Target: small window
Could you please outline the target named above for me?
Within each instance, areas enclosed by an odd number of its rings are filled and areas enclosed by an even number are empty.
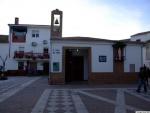
[[[38,38],[39,36],[39,31],[37,30],[32,30],[32,37],[34,38]]]
[[[48,41],[47,40],[43,40],[43,44],[48,44]]]
[[[141,42],[141,39],[138,39],[135,41],[140,42]]]
[[[48,53],[48,48],[44,48],[43,51],[44,53]]]
[[[130,69],[130,72],[135,72],[135,64],[130,64],[130,68],[129,66]]]
[[[35,37],[35,34],[32,34],[32,37]]]
[[[37,46],[37,42],[32,42],[32,44],[31,42],[32,46]]]
[[[18,70],[23,70],[24,68],[24,62],[18,62]]]
[[[53,62],[53,71],[59,71],[59,62]]]
[[[24,47],[19,47],[19,52],[24,52]]]
[[[39,37],[39,34],[36,34],[36,37]]]

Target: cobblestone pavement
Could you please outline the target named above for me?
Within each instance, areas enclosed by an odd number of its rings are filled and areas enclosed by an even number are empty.
[[[8,98],[16,93],[29,85],[33,82],[40,78],[41,77],[35,77],[37,78],[33,77],[9,77],[9,79],[7,80],[1,80],[0,83],[0,102],[1,102]]]
[[[20,90],[16,93],[8,98],[0,102],[0,113],[135,113],[135,111],[150,111],[150,90],[145,94],[144,92],[138,93],[136,91],[136,85],[102,85],[98,86],[80,85],[48,85],[47,82],[47,77],[40,77],[42,78],[37,77],[37,78],[32,77],[28,79],[30,80],[23,80],[22,84],[28,83],[29,81],[33,81],[32,82],[21,90]],[[4,82],[0,84],[8,84]]]
[[[144,93],[137,94],[133,88],[106,88],[108,89],[103,88],[95,89],[87,88],[85,89],[46,89],[37,103],[33,109],[31,113],[135,113],[135,111],[150,111],[150,96],[149,92],[146,94],[142,94]]]

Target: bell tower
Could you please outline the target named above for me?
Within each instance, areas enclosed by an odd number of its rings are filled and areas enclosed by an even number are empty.
[[[54,10],[51,12],[51,38],[62,38],[62,20],[63,12],[58,9]]]

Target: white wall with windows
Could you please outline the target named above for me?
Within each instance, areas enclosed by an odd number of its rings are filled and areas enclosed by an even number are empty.
[[[53,70],[53,64],[54,62],[58,62],[59,64],[59,71],[56,72],[62,72],[62,59],[63,53],[62,51],[63,47],[91,47],[91,64],[92,72],[113,72],[113,59],[114,61],[113,54],[113,46],[112,48],[113,43],[103,42],[81,42],[77,41],[73,42],[69,41],[64,42],[62,41],[52,41],[52,46],[51,63],[51,72],[55,72]],[[139,72],[139,68],[143,65],[142,57],[143,59],[142,50],[142,45],[136,44],[127,44],[124,51],[125,58],[124,63],[124,72]],[[104,57],[105,60],[100,61],[100,56]],[[55,52],[56,50],[60,51],[59,54],[56,54]]]
[[[10,47],[10,56],[8,63],[9,62],[7,66],[7,70],[18,70],[18,63],[19,61],[23,61],[24,62],[24,66],[26,65],[26,61],[24,60],[19,60],[14,59],[14,55],[15,51],[20,51],[29,52],[38,53],[36,54],[40,53],[43,54],[44,50],[46,51],[48,50],[49,52],[50,42],[50,26],[48,25],[26,25],[27,29],[26,37],[26,41],[24,42],[12,42],[12,30],[10,30],[9,36],[10,46],[7,47]],[[43,62],[45,62],[44,60],[42,61],[36,61],[38,62],[37,65],[37,70],[42,70],[43,68]],[[21,24],[17,25],[20,26],[21,26]],[[9,50],[7,51],[8,53],[9,51]],[[25,26],[24,24],[23,26]],[[47,61],[48,63],[48,60]]]
[[[24,52],[31,52],[31,51],[35,53],[43,53],[44,48],[49,48],[50,42],[50,27],[46,26],[47,27],[43,26],[37,26],[39,25],[35,26],[37,25],[33,26],[27,26],[26,42],[24,43],[16,43],[15,41],[15,43],[11,41],[10,44],[11,42],[10,46],[11,57],[15,56],[14,55],[14,53],[15,51],[24,50]],[[11,39],[11,33],[9,36],[9,39]],[[34,37],[33,35],[34,32]]]

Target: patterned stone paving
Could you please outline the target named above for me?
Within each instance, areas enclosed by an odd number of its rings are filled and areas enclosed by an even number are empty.
[[[16,93],[29,85],[40,78],[41,77],[9,77],[8,80],[1,80],[0,83],[0,102],[1,102],[8,98]]]
[[[48,89],[44,91],[44,95],[47,95],[48,98],[43,99],[39,99],[39,100],[35,106],[32,111],[32,113],[88,113],[88,112],[85,107],[80,98],[77,94],[75,94],[77,93],[71,90],[48,90]],[[46,97],[42,95],[41,98]],[[39,108],[41,107],[45,109],[43,109]],[[44,104],[41,103],[46,103],[46,105]]]
[[[145,94],[143,90],[143,93],[142,91],[139,93],[136,92],[136,89],[128,89],[128,93],[130,93],[137,96],[140,97],[144,97],[145,98],[150,99],[150,91],[149,91],[146,93]],[[139,95],[140,96],[138,96],[138,95]]]
[[[8,80],[1,80],[0,83],[0,94],[5,93],[7,91],[12,89],[12,90],[17,87],[23,84],[24,83],[25,83],[31,79],[33,78],[21,77],[9,77]]]
[[[121,88],[117,87],[109,86],[111,87],[88,87],[90,86],[83,87],[79,85],[75,87],[70,85],[69,87],[65,85],[52,86],[44,85],[48,83],[46,78],[42,80],[36,81],[41,77],[12,77],[5,81],[0,81],[0,113],[22,113],[76,113],[135,113],[135,111],[141,111],[145,110],[150,111],[150,88],[149,88],[147,93],[145,94],[144,92],[138,93],[136,91],[136,87],[134,87],[130,88],[130,86]],[[13,104],[13,107],[9,107]],[[16,110],[17,108],[21,110]],[[37,81],[34,83],[32,82]],[[11,97],[12,95],[12,98],[8,98]]]
[[[45,113],[76,113],[75,106],[72,98],[72,94],[70,93],[73,93],[69,90],[53,90],[50,95],[48,101],[48,102]]]
[[[43,109],[39,109],[39,106],[34,107],[34,110],[31,112],[34,113],[109,113],[107,112],[116,113],[134,113],[134,111],[143,110],[146,108],[148,108],[145,110],[150,110],[149,106],[150,104],[149,96],[150,97],[149,92],[148,91],[146,98],[144,94],[137,94],[135,91],[135,89],[119,88],[114,88],[100,89],[102,88],[97,89],[92,89],[88,88],[90,89],[46,89],[50,92],[48,93],[47,94],[47,99],[43,100],[42,98],[42,101],[46,101],[43,103],[47,103],[41,107],[45,109],[41,110]],[[147,100],[146,103],[143,103],[141,100],[141,104],[144,104],[145,107],[143,108],[141,107],[128,104],[126,101],[131,101],[132,97],[130,98],[126,98],[126,93],[127,93],[131,94],[139,100],[141,99],[143,100]],[[113,93],[105,96],[104,97],[104,93],[101,92],[105,92]],[[37,104],[42,105],[40,101],[38,101]],[[97,90],[97,94],[96,91],[96,90]],[[96,106],[92,106],[93,105],[94,105]]]

